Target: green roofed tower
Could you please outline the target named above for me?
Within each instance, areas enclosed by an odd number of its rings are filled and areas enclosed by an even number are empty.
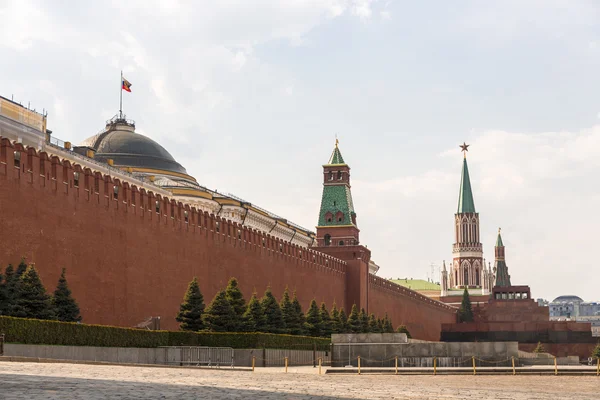
[[[494,287],[507,287],[511,286],[510,276],[508,273],[508,269],[505,260],[505,248],[502,239],[500,230],[499,228],[495,250],[495,263],[494,267],[495,277],[496,277]]]
[[[319,246],[342,246],[357,245],[359,238],[359,231],[356,224],[356,215],[353,204],[351,192],[350,179],[350,167],[345,163],[338,145],[337,139],[336,144],[327,164],[323,165],[324,180],[323,183],[323,191],[317,229],[317,240]]]
[[[316,241],[312,247],[319,252],[343,261],[346,279],[355,283],[351,288],[347,290],[343,299],[336,299],[338,305],[342,304],[347,311],[355,305],[369,313],[368,293],[371,264],[377,265],[371,261],[371,251],[359,243],[359,230],[357,224],[357,217],[352,199],[350,180],[350,168],[342,156],[337,138],[335,146],[327,163],[323,165],[323,189],[316,236]],[[325,265],[329,262],[326,258]]]
[[[458,208],[457,213],[476,213],[475,209],[473,197],[470,180],[466,156],[463,161],[463,165],[461,177],[461,181],[459,195]]]
[[[469,145],[464,143],[460,147],[464,154],[459,192],[459,197],[457,213],[455,215],[455,241],[453,245],[453,262],[450,269],[449,286],[454,289],[471,288],[483,288],[483,290],[489,290],[488,285],[483,282],[487,273],[483,259],[483,251],[480,239],[479,216],[475,209],[472,190],[466,156]]]

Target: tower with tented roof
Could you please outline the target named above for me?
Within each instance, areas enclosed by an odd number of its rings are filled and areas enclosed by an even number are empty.
[[[458,207],[455,216],[455,240],[453,246],[453,261],[450,274],[450,287],[457,289],[460,288],[481,288],[482,284],[483,270],[485,267],[483,259],[483,249],[480,240],[479,214],[476,212],[470,179],[466,155],[469,145],[465,144],[460,146],[464,154],[459,192]]]

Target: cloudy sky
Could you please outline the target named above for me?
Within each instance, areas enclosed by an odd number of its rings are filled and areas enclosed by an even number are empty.
[[[383,277],[428,278],[433,263],[436,281],[442,260],[450,260],[462,156],[457,145],[465,141],[471,145],[468,156],[476,208],[481,217],[485,256],[491,262],[497,229],[501,226],[513,284],[530,284],[534,296],[550,299],[562,294],[576,294],[587,300],[598,300],[600,208],[600,3],[590,0],[419,1],[367,0],[267,0],[171,1],[167,0],[57,1],[0,0],[0,94],[49,112],[49,127],[56,137],[76,143],[98,132],[119,107],[120,69],[133,84],[133,92],[124,94],[124,112],[136,122],[138,130],[163,144],[203,186],[235,194],[309,228],[316,226],[321,193],[322,165],[328,160],[337,133],[343,155],[352,168],[352,188],[362,240],[372,251]]]

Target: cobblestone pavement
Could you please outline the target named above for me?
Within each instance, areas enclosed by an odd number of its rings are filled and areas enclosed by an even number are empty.
[[[0,362],[0,400],[21,399],[169,399],[292,399],[296,400],[367,399],[458,399],[495,400],[550,399],[554,400],[599,399],[600,378],[592,376],[425,376],[363,375],[318,375],[313,368],[292,368],[287,375],[280,368],[258,369],[255,373],[244,371],[116,366]]]

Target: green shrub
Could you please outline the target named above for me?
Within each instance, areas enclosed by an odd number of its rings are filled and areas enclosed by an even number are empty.
[[[0,333],[6,333],[6,342],[30,344],[115,347],[149,347],[172,346],[203,346],[216,347],[302,349],[309,350],[316,346],[316,350],[329,350],[329,339],[302,336],[261,333],[232,333],[177,331],[151,331],[147,330],[51,321],[0,316]]]
[[[151,331],[136,329],[52,321],[0,316],[0,332],[5,333],[7,342],[30,344],[89,346],[116,347],[155,347],[168,345],[168,331]]]
[[[600,359],[600,341],[594,349],[592,353],[592,357],[598,359]]]
[[[534,347],[533,353],[545,353],[545,349],[542,343],[540,342],[539,341],[535,349]]]

